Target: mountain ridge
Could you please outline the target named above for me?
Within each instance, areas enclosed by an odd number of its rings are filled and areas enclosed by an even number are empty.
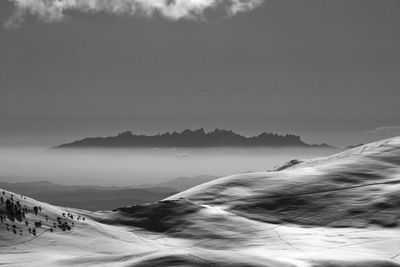
[[[181,132],[169,132],[153,135],[136,135],[129,131],[122,132],[115,136],[105,137],[89,137],[68,143],[63,144],[53,147],[53,149],[68,148],[93,148],[97,147],[104,148],[120,148],[129,147],[150,148],[195,147],[199,148],[204,147],[293,147],[332,147],[327,144],[309,144],[302,141],[299,135],[290,134],[282,135],[264,132],[256,136],[246,137],[231,130],[215,129],[213,131],[207,132],[202,128],[195,130],[186,129]]]

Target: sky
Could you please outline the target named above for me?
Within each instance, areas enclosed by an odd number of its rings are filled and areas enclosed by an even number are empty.
[[[348,145],[362,143],[400,134],[400,74],[400,2],[396,0],[225,0],[179,0],[175,1],[105,0],[84,1],[60,0],[3,0],[0,4],[0,146],[27,145],[52,146],[88,136],[105,136],[128,130],[138,133],[153,133],[203,127],[208,130],[219,128],[231,129],[248,136],[265,131],[270,132],[299,134],[309,143],[329,143],[335,145]]]

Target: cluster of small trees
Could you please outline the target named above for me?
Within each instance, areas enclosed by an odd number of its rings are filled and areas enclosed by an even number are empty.
[[[22,207],[20,203],[20,201],[14,201],[14,196],[10,194],[10,198],[6,198],[5,195],[5,191],[3,191],[1,196],[0,197],[0,206],[4,206],[4,210],[0,214],[0,222],[5,222],[3,221],[7,218],[12,221],[14,222],[16,220],[20,222],[24,219],[28,211],[26,206]]]
[[[43,228],[47,231],[53,232],[57,229],[64,231],[71,231],[74,226],[74,215],[71,213],[62,213],[62,217],[58,217],[53,221],[47,214],[43,214],[41,206],[28,207],[20,204],[27,198],[22,196],[18,199],[12,194],[7,194],[4,190],[0,195],[0,224],[5,224],[5,229],[12,232],[16,235],[23,236],[23,228],[26,227],[29,234],[34,236],[38,236],[38,229]],[[45,221],[37,220],[33,220],[31,219],[36,216],[40,216],[41,220],[44,216]],[[85,220],[85,217],[78,216],[76,220]],[[28,217],[27,216],[28,213],[33,213],[34,215]],[[22,224],[23,220],[25,224]]]

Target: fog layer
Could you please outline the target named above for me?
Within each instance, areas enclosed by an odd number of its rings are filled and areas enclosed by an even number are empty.
[[[49,150],[42,148],[0,148],[0,180],[6,182],[21,182],[45,180],[66,185],[95,185],[132,186],[151,183],[157,183],[178,177],[189,177],[206,174],[220,176],[251,171],[265,171],[292,159],[305,159],[328,155],[338,152],[338,149],[323,149],[283,148],[279,149],[271,148],[258,148],[254,149],[232,148],[180,149],[95,149],[85,150],[81,149]]]

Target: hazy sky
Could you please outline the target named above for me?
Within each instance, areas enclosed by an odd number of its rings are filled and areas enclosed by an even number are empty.
[[[141,11],[124,10],[127,6],[111,7],[68,7],[69,0],[58,1],[65,4],[65,10],[49,6],[35,7],[25,0],[1,0],[0,5],[0,17],[3,24],[0,28],[0,145],[53,145],[88,136],[110,135],[125,130],[144,133],[191,128],[227,128],[246,134],[252,134],[264,131],[301,134],[304,140],[314,143],[325,142],[341,145],[363,142],[391,135],[400,135],[400,0],[287,0],[247,1],[241,6],[235,6],[239,1],[226,1],[226,11],[212,9],[213,0],[181,1],[171,10],[169,6],[160,7],[154,6],[140,7]],[[157,8],[156,14],[149,16]]]

